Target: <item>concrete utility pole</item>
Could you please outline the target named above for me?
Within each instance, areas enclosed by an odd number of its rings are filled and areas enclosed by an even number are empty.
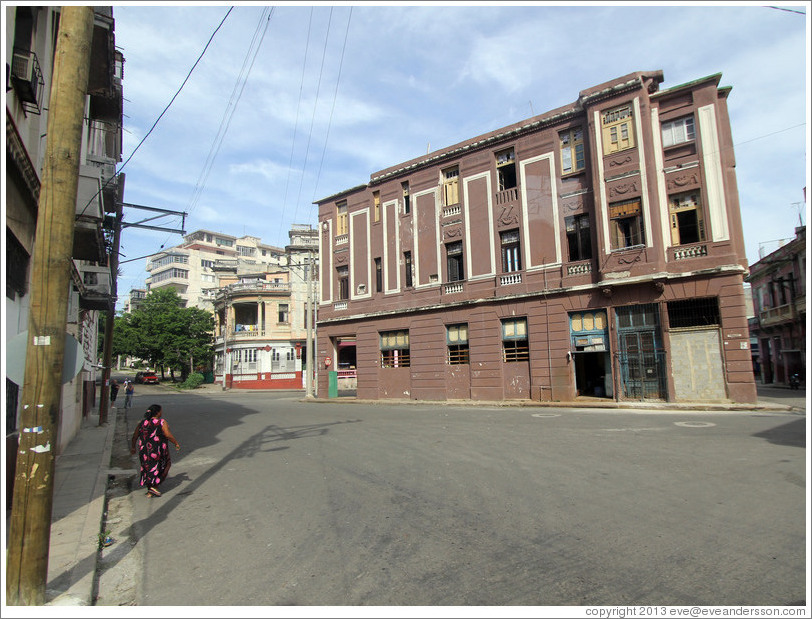
[[[90,6],[62,6],[56,47],[47,126],[47,142],[38,212],[31,281],[31,295],[25,377],[21,400],[21,425],[7,554],[7,604],[12,605],[43,605],[45,601],[53,494],[54,453],[59,425],[65,340],[83,121],[88,82],[94,13]]]
[[[313,371],[315,367],[315,360],[313,346],[313,318],[312,314],[313,310],[312,288],[313,280],[313,253],[311,249],[309,253],[309,263],[307,269],[307,290],[306,313],[306,327],[307,331],[306,354],[307,363],[306,372],[306,398],[314,398],[313,381]]]

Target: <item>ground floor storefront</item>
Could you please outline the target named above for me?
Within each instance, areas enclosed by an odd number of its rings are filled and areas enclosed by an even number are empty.
[[[500,400],[575,401],[581,398],[670,402],[709,401],[756,402],[743,290],[739,275],[676,282],[650,282],[486,301],[386,315],[318,322],[319,397],[335,397],[337,384],[350,371],[356,394],[361,399],[472,400]]]

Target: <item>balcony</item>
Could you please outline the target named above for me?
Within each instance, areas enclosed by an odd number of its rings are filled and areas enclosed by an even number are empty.
[[[234,330],[230,332],[229,339],[233,340],[250,339],[255,339],[265,337],[265,330],[260,328],[258,324],[236,324]]]
[[[86,142],[88,158],[101,163],[114,165],[120,160],[120,131],[116,123],[101,120],[91,119],[86,119],[87,131],[87,138]]]
[[[214,292],[214,302],[222,302],[226,299],[238,296],[262,293],[274,293],[285,296],[291,294],[291,284],[288,282],[270,282],[261,280],[250,282],[243,282],[231,284]]]
[[[450,283],[444,284],[443,291],[444,294],[455,294],[463,292],[464,286],[462,282],[454,282]]]
[[[569,276],[573,276],[578,275],[587,274],[592,272],[592,265],[591,260],[587,262],[581,262],[567,265],[566,274]]]
[[[520,284],[522,281],[522,277],[520,273],[513,273],[509,274],[501,275],[499,280],[500,286],[504,286],[516,284]]]
[[[93,264],[80,264],[73,260],[72,264],[73,278],[76,283],[79,294],[79,305],[81,309],[92,310],[103,310],[108,311],[113,307],[112,292],[112,280],[110,268],[106,266]]]
[[[519,191],[518,187],[514,187],[497,192],[494,197],[494,201],[495,205],[500,206],[506,205],[512,203],[517,202],[519,198]]]
[[[805,294],[795,299],[794,303],[785,304],[772,308],[763,309],[759,314],[760,323],[762,327],[768,327],[790,322],[796,320],[798,316],[806,313],[805,298]]]
[[[674,248],[673,259],[678,260],[688,259],[706,256],[708,255],[707,245],[703,244],[701,245],[697,245]]]
[[[80,167],[75,216],[73,258],[95,262],[106,262],[106,250],[101,226],[103,217],[102,179],[98,168],[82,165]]]

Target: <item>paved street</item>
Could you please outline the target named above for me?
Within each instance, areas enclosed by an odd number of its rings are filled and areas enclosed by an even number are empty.
[[[110,501],[111,532],[130,541],[105,556],[98,604],[179,605],[772,605],[801,604],[805,598],[805,414],[772,412],[681,412],[300,402],[300,394],[206,390],[180,394],[165,386],[139,386],[135,409],[121,426],[113,453],[122,469],[118,484],[136,464],[123,449],[142,410],[159,402],[183,450],[176,454],[163,497],[149,500],[139,488],[121,489]]]

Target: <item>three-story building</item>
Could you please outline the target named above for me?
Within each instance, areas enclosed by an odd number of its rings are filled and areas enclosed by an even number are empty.
[[[353,367],[359,398],[377,398],[571,401],[584,397],[636,400],[756,402],[742,280],[747,271],[727,102],[730,88],[721,86],[718,74],[660,91],[663,73],[657,71],[633,73],[582,91],[574,103],[372,174],[369,183],[319,200],[320,290],[318,337],[319,395],[329,394],[330,372]]]

